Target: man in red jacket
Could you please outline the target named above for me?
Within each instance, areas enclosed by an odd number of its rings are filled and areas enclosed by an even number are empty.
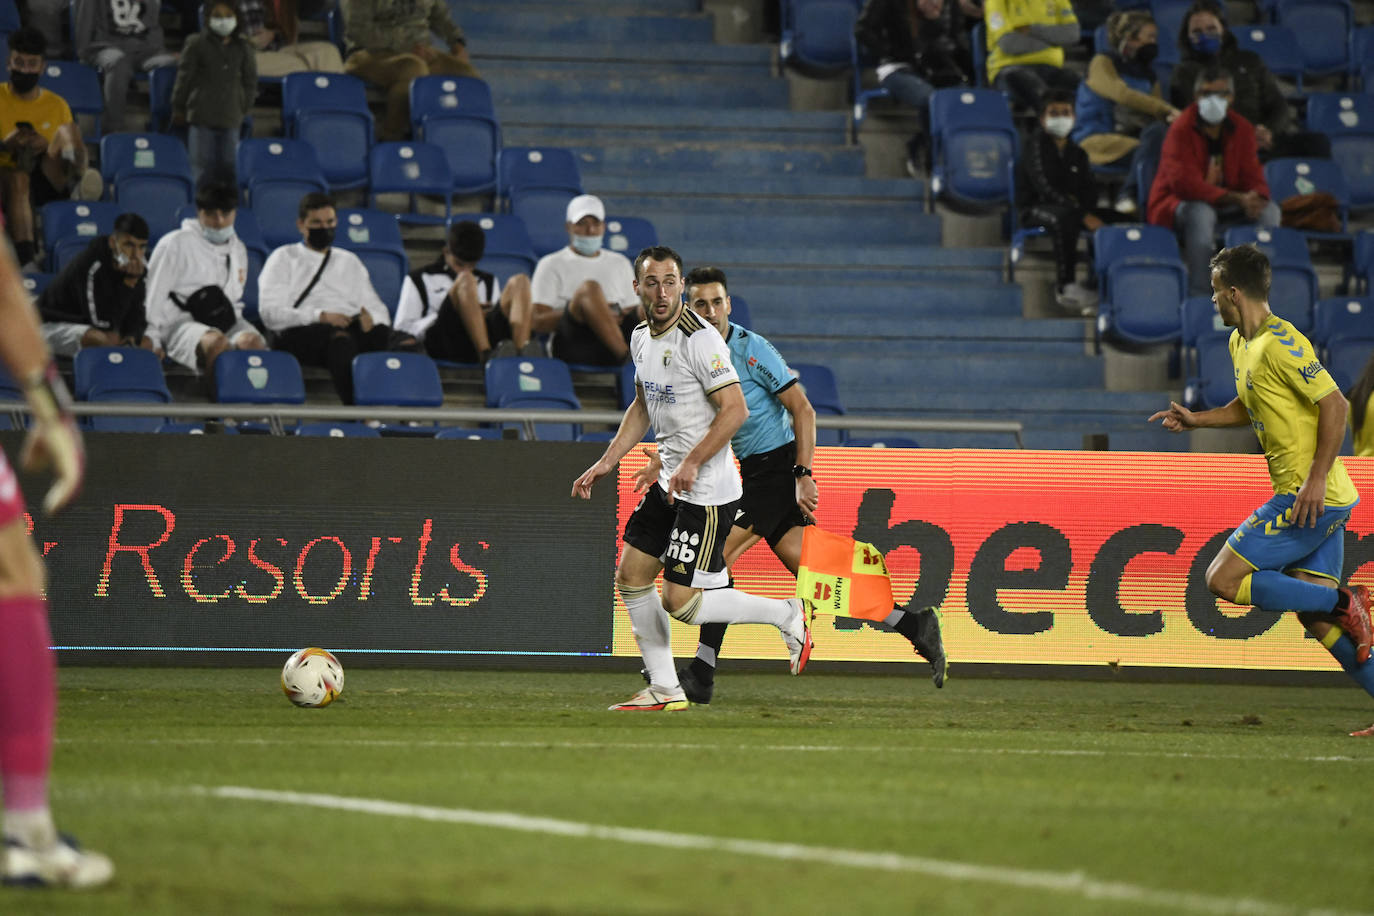
[[[1212,64],[1199,72],[1194,84],[1194,101],[1173,122],[1164,141],[1159,168],[1149,196],[1148,221],[1152,224],[1174,228],[1181,236],[1191,295],[1211,294],[1209,261],[1216,248],[1217,225],[1250,222],[1269,227],[1280,225],[1280,208],[1272,201],[1259,159],[1254,126],[1241,115],[1228,109],[1234,93],[1233,77],[1223,68]]]

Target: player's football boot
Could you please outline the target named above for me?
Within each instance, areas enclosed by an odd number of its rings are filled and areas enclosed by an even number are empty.
[[[932,680],[935,688],[942,688],[948,673],[948,661],[943,644],[941,622],[935,608],[930,607],[908,612],[916,619],[916,628],[912,641],[917,652],[929,662],[932,668]]]
[[[1369,726],[1369,727],[1349,733],[1350,737],[1374,737],[1374,725]]]
[[[681,689],[674,690],[669,688],[650,685],[637,693],[627,701],[609,707],[609,711],[680,711],[688,708],[688,699]]]
[[[702,679],[697,676],[689,663],[678,670],[679,684],[690,703],[701,705],[709,705],[713,694],[713,680]],[[647,685],[651,682],[647,668],[642,668],[639,672]]]
[[[1374,642],[1374,631],[1371,627],[1369,589],[1365,586],[1357,586],[1350,588],[1340,588],[1341,598],[1334,610],[1341,628],[1356,645],[1356,658],[1358,663],[1363,664],[1370,659],[1371,646]]]
[[[101,853],[83,850],[71,836],[59,835],[55,843],[45,848],[32,847],[12,838],[5,839],[2,881],[4,885],[43,888],[90,888],[104,884],[114,876],[112,861]]]
[[[804,599],[792,598],[787,600],[797,605],[800,619],[782,631],[789,654],[790,670],[793,675],[801,675],[809,660],[813,646],[810,624],[814,616],[814,604]]]

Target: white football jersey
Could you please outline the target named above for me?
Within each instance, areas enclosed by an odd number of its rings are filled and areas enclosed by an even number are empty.
[[[673,473],[706,433],[717,412],[708,395],[739,381],[726,345],[718,331],[684,306],[676,320],[660,334],[652,334],[648,322],[641,323],[632,334],[630,351],[663,464],[658,483],[666,492]],[[719,506],[739,499],[742,493],[741,483],[729,443],[703,464],[691,492],[673,495],[695,505]]]

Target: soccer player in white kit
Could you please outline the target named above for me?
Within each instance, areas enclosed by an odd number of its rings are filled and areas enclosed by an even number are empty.
[[[728,442],[749,414],[726,344],[717,329],[684,307],[682,259],[671,248],[657,246],[643,250],[635,260],[635,288],[648,318],[633,331],[630,348],[636,371],[636,395],[602,457],[575,481],[571,494],[589,499],[595,482],[610,472],[653,426],[663,469],[626,524],[625,545],[614,580],[625,603],[651,684],[623,703],[609,707],[615,711],[677,711],[688,707],[672,658],[668,614],[686,623],[766,623],[779,627],[789,653],[791,673],[800,675],[810,657],[812,607],[800,599],[766,599],[730,588],[723,550],[742,488]],[[665,574],[661,604],[654,583],[660,569]]]

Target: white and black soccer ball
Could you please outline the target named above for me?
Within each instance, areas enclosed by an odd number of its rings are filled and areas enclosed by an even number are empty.
[[[338,659],[327,650],[312,647],[300,650],[291,656],[284,665],[281,676],[282,689],[289,700],[297,706],[316,708],[327,706],[342,693],[344,686],[344,671]]]

